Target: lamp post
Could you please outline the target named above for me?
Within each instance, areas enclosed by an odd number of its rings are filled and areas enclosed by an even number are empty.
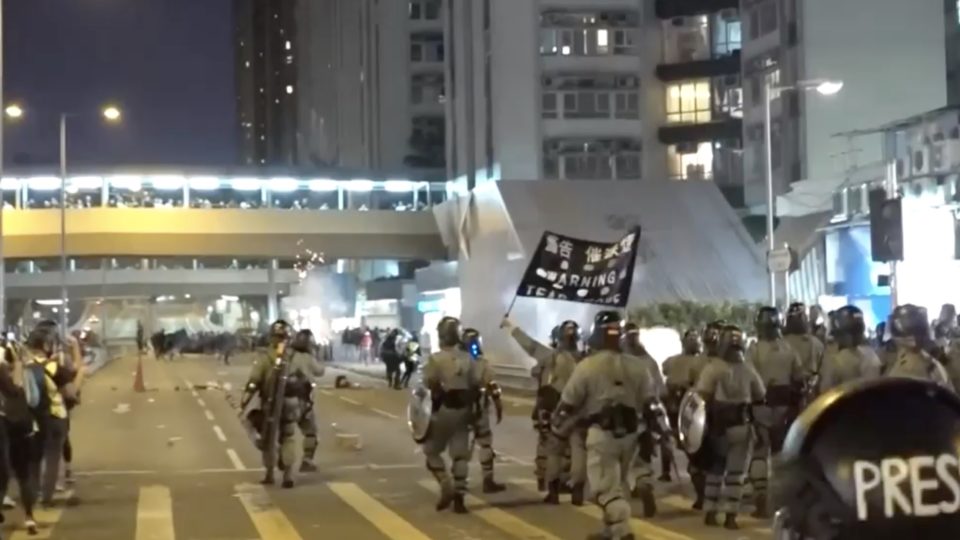
[[[769,263],[769,257],[776,250],[774,220],[776,211],[773,181],[771,117],[771,104],[774,92],[779,93],[792,90],[815,90],[822,95],[829,96],[838,93],[843,87],[843,81],[820,79],[800,81],[793,85],[771,85],[769,78],[765,77],[763,102],[764,100],[764,134],[765,156],[766,208],[766,222],[768,269],[768,288],[770,305],[775,307],[777,303],[776,288],[776,273]]]
[[[59,315],[59,322],[62,333],[66,336],[67,330],[68,289],[67,284],[68,263],[66,249],[66,213],[67,165],[67,119],[76,115],[69,113],[61,113],[60,118],[60,128],[59,132],[60,148],[60,177],[61,181],[60,198],[60,266],[61,271],[60,280],[61,293]],[[112,123],[119,122],[122,116],[118,107],[110,105],[103,108],[101,114],[106,121]]]

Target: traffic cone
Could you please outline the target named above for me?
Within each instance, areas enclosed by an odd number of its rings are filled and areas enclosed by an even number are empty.
[[[134,386],[134,391],[138,393],[142,393],[146,391],[143,374],[142,354],[138,354],[137,367],[135,375]]]

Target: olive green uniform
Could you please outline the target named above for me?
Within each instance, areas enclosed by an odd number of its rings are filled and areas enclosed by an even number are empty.
[[[835,349],[829,349],[824,359],[820,374],[819,389],[821,393],[840,385],[856,380],[879,377],[881,370],[881,361],[873,349],[865,345],[861,345],[853,348]]]

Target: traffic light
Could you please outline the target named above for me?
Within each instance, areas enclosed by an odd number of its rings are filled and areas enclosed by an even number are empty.
[[[878,262],[903,261],[903,232],[901,199],[897,197],[888,199],[885,190],[879,188],[870,191],[869,196],[872,260]]]

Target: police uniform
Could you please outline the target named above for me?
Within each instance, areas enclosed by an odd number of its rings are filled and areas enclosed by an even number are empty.
[[[930,340],[930,328],[925,308],[908,304],[896,307],[891,317],[891,330],[896,347],[895,360],[886,375],[893,377],[904,377],[928,380],[953,390],[953,386],[943,366],[925,351],[924,347]]]
[[[496,454],[493,448],[493,433],[491,427],[491,408],[495,412],[498,425],[502,420],[502,414],[501,389],[494,379],[494,373],[489,362],[482,352],[482,338],[475,329],[465,329],[461,341],[466,352],[471,354],[478,374],[480,386],[482,390],[474,427],[476,445],[479,447],[478,455],[482,469],[484,493],[497,493],[505,490],[505,486],[495,481],[494,474],[494,465]]]
[[[670,433],[656,433],[658,428],[656,420],[651,414],[653,410],[648,403],[642,408],[644,419],[638,441],[638,451],[637,458],[634,463],[634,472],[636,481],[633,495],[638,498],[647,496],[640,491],[646,485],[650,485],[653,475],[653,466],[652,462],[657,435],[660,437],[661,446],[660,451],[661,457],[670,456],[673,450],[670,444]],[[639,327],[634,323],[626,323],[625,328],[625,338],[622,345],[623,354],[632,357],[632,361],[639,362],[647,371],[650,376],[654,389],[653,402],[660,403],[666,392],[664,379],[661,373],[659,364],[650,356],[639,340]],[[670,463],[668,460],[663,472],[669,478]]]
[[[264,418],[268,419],[272,412],[269,408],[277,399],[281,400],[279,421],[277,425],[277,433],[279,448],[276,463],[269,450],[272,441],[263,441],[263,464],[266,470],[264,483],[273,483],[274,467],[279,467],[283,474],[283,487],[289,488],[294,486],[294,462],[296,458],[295,431],[302,418],[305,393],[312,391],[311,379],[315,369],[312,356],[288,352],[286,341],[289,335],[289,327],[284,321],[278,321],[271,326],[271,342],[268,349],[261,350],[254,361],[248,381],[243,402],[245,406],[254,394],[259,394],[261,402],[264,406]],[[282,395],[276,397],[274,393],[282,387]],[[282,382],[277,380],[283,371],[285,378]],[[285,367],[280,367],[280,362],[286,363]]]
[[[433,474],[440,486],[441,494],[437,507],[438,511],[446,509],[452,504],[456,513],[467,513],[464,497],[467,487],[468,468],[472,453],[469,437],[469,431],[475,420],[475,412],[480,380],[476,369],[469,355],[459,348],[460,324],[456,318],[446,317],[437,324],[441,350],[429,356],[423,370],[423,384],[432,392],[434,408],[428,435],[422,446],[426,459],[427,469]],[[452,462],[452,482],[443,455],[443,451],[448,451]]]
[[[708,402],[708,416],[707,449],[715,454],[707,471],[704,507],[706,511],[705,524],[716,527],[718,512],[726,512],[725,527],[729,529],[738,529],[736,519],[742,496],[743,482],[750,453],[753,435],[750,423],[751,406],[762,401],[766,392],[760,376],[751,364],[743,360],[743,334],[736,326],[726,326],[722,332],[720,351],[724,359],[713,358],[702,372],[695,388]]]
[[[960,401],[955,394],[934,383],[913,379],[881,377],[857,382],[830,390],[807,408],[793,424],[777,473],[779,488],[773,497],[778,509],[774,522],[774,537],[780,539],[829,540],[934,540],[960,537],[960,479],[956,442],[960,437]]]
[[[537,361],[539,379],[535,421],[538,427],[537,460],[544,462],[543,479],[548,492],[545,502],[558,505],[563,479],[564,459],[568,452],[570,456],[570,480],[574,503],[582,504],[584,486],[586,479],[586,455],[584,439],[585,431],[572,419],[573,425],[564,438],[558,436],[550,430],[549,418],[558,405],[560,396],[581,357],[577,349],[579,342],[579,327],[574,321],[565,321],[557,331],[557,349],[552,349],[542,344],[505,319],[504,326],[512,328],[511,335],[527,354]]]
[[[807,316],[807,309],[803,303],[792,303],[787,313],[783,331],[783,338],[789,345],[798,354],[806,376],[810,377],[818,373],[824,353],[824,345],[822,341],[810,333],[810,326]]]
[[[846,306],[834,312],[831,331],[834,340],[824,359],[819,377],[819,389],[821,393],[830,389],[855,380],[879,377],[881,369],[881,361],[872,348],[866,345],[865,326],[862,310],[854,306]]]
[[[323,376],[325,372],[324,366],[315,359],[316,344],[312,333],[308,330],[301,330],[294,339],[292,346],[295,352],[291,359],[290,378],[287,385],[293,382],[301,388],[300,411],[296,426],[300,429],[303,439],[303,457],[300,468],[301,472],[312,472],[316,470],[314,460],[318,444],[318,431],[313,392],[317,379]]]
[[[756,439],[749,468],[749,476],[753,491],[756,506],[755,517],[767,517],[768,500],[769,459],[779,452],[790,423],[798,412],[807,373],[798,354],[779,334],[782,326],[779,311],[772,307],[764,307],[757,314],[757,327],[759,340],[752,345],[746,355],[747,360],[759,374],[766,390],[766,403],[754,408],[756,424]]]
[[[595,319],[591,346],[598,349],[579,364],[563,392],[555,420],[555,426],[563,426],[568,418],[585,418],[588,424],[586,441],[587,455],[587,472],[591,489],[596,502],[603,509],[605,529],[601,534],[590,535],[589,539],[634,539],[630,526],[631,507],[623,492],[623,486],[627,484],[630,465],[635,456],[638,415],[645,403],[654,397],[653,381],[648,370],[640,363],[619,353],[622,319],[617,312],[605,311],[599,313]]]

